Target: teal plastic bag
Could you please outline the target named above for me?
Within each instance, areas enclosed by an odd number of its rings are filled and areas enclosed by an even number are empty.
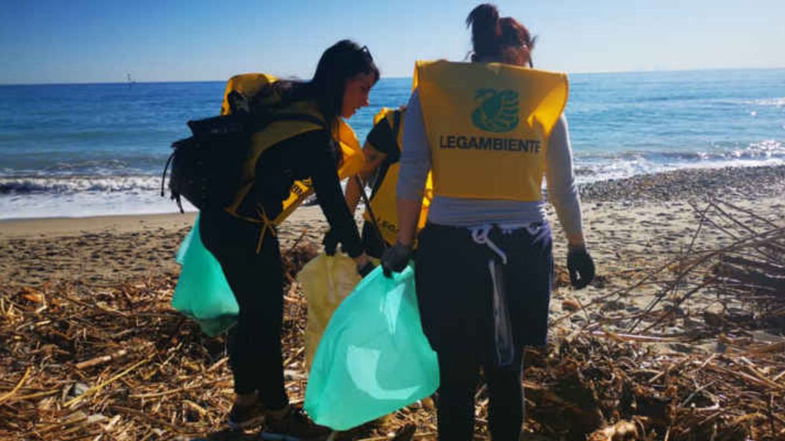
[[[438,388],[439,376],[437,355],[431,348],[422,330],[415,292],[413,270],[411,266],[391,279],[384,277],[380,266],[366,276],[335,311],[323,335],[313,361],[305,396],[305,409],[316,423],[338,430],[347,430],[387,414],[432,394]]]
[[[239,307],[218,261],[205,247],[201,240],[199,232],[199,216],[197,215],[194,225],[189,233],[183,241],[176,255],[176,261],[182,265],[180,276],[171,303],[174,309],[196,320],[203,332],[211,336],[219,335],[227,330],[236,323]]]

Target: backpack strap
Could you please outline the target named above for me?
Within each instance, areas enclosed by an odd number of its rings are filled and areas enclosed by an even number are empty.
[[[240,185],[231,203],[225,207],[225,211],[232,216],[252,222],[258,223],[262,220],[239,213],[243,202],[248,195],[256,178],[255,173],[256,163],[266,149],[288,138],[288,136],[274,136],[274,140],[267,140],[257,149],[252,148],[243,166]],[[286,122],[305,123],[306,128],[298,132],[302,133],[314,130],[327,130],[328,126],[322,119],[314,115],[302,112],[282,112],[278,113],[261,114],[255,119],[250,131],[255,132],[259,130],[264,131],[267,127],[279,122]],[[296,136],[298,133],[293,132],[292,136]]]

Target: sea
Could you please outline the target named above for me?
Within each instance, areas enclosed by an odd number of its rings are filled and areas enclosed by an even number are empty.
[[[189,136],[186,121],[218,115],[225,85],[224,81],[198,82],[29,85],[0,85],[0,219],[159,213],[177,212],[174,202],[161,195],[161,174],[173,141]],[[570,74],[570,100],[566,110],[572,144],[577,181],[590,182],[686,168],[741,167],[785,163],[785,69],[735,70]],[[383,78],[372,90],[369,107],[360,110],[348,121],[362,142],[370,129],[374,115],[381,107],[396,107],[407,103],[411,87],[411,78]]]

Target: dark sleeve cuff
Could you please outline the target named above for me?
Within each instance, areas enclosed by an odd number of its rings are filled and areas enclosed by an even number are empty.
[[[388,123],[387,119],[383,119],[374,126],[367,137],[367,142],[376,150],[387,155],[387,161],[390,163],[398,162],[400,155],[400,149],[397,143],[397,137]]]

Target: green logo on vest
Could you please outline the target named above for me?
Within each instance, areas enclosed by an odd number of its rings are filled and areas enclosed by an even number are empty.
[[[481,102],[479,106],[472,114],[472,120],[474,125],[479,128],[486,131],[499,133],[511,131],[518,125],[519,119],[518,93],[512,90],[497,91],[493,89],[478,89],[475,94],[475,99]]]

